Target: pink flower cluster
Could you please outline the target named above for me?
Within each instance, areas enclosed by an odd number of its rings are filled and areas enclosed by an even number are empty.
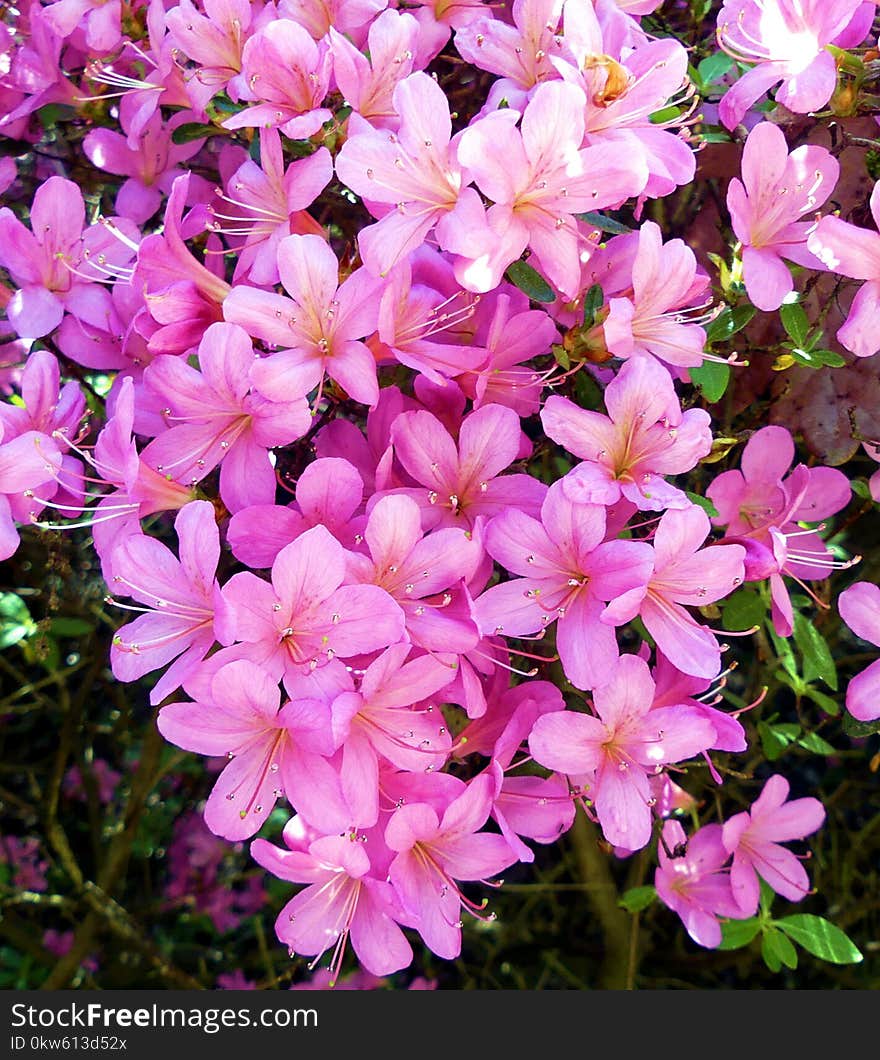
[[[119,183],[112,216],[90,216],[78,184],[56,173],[35,192],[28,227],[7,207],[0,210],[0,263],[10,275],[6,314],[13,335],[29,350],[17,400],[0,409],[0,559],[16,551],[19,524],[90,526],[113,604],[136,615],[115,634],[110,665],[120,682],[155,675],[150,698],[167,741],[222,763],[199,823],[183,822],[171,854],[179,900],[201,872],[199,905],[223,929],[262,900],[261,886],[231,910],[214,889],[220,840],[247,842],[258,866],[298,887],[275,924],[290,952],[328,958],[335,982],[349,942],[364,970],[379,978],[410,966],[414,936],[445,960],[461,953],[463,914],[491,917],[478,891],[567,831],[580,806],[622,855],[646,847],[660,830],[670,773],[692,759],[747,749],[744,727],[713,700],[724,649],[700,612],[748,582],[769,580],[776,631],[789,635],[793,613],[784,580],[824,579],[838,565],[814,527],[846,505],[850,488],[840,471],[796,464],[790,433],[770,426],[748,440],[739,469],[720,473],[706,491],[718,514],[711,519],[684,487],[713,444],[711,415],[684,398],[713,316],[710,280],[687,245],[651,222],[605,241],[591,214],[666,195],[695,177],[686,49],[645,33],[634,6],[568,0],[516,0],[511,6],[222,0],[130,3],[126,10],[142,32],[132,36],[116,2],[26,3],[0,84],[3,136],[30,137],[39,107],[118,99],[118,129],[92,128],[82,146],[90,162]],[[873,352],[864,331],[880,273],[863,264],[877,248],[834,216],[803,221],[832,195],[839,166],[824,148],[789,149],[777,126],[757,125],[728,198],[749,294],[759,307],[775,310],[794,286],[786,261],[866,279],[841,341],[860,355]],[[774,776],[751,808],[685,839],[677,820],[663,825],[656,890],[701,945],[719,944],[718,917],[748,918],[756,909],[758,876],[792,901],[810,890],[800,862],[778,843],[812,834],[824,814],[814,798],[785,803],[788,783]],[[776,50],[756,4],[726,5],[720,32],[726,48],[767,38],[768,51],[721,108],[728,125],[767,87],[782,80],[791,104],[824,95],[828,52],[862,8],[842,0],[804,28],[818,49],[812,65]],[[586,293],[600,288],[597,340],[613,371],[598,372],[604,405],[586,409],[554,391],[565,378],[550,352],[582,317]],[[444,47],[494,80],[463,127],[429,66]],[[111,375],[106,422],[90,425],[79,385],[61,381],[64,363]],[[536,303],[512,282],[510,267],[525,260],[551,288],[553,302]],[[334,202],[363,209],[355,246],[345,246],[333,221]],[[535,475],[536,428],[569,471]],[[619,630],[638,618],[650,637],[634,652],[623,650]],[[214,121],[218,135],[176,143],[174,130]],[[279,845],[260,833],[278,806],[289,816]],[[859,634],[870,602],[851,591],[850,622]],[[537,677],[557,657],[565,682]],[[678,119],[652,121],[672,100]]]

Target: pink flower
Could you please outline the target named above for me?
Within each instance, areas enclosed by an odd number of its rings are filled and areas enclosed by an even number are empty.
[[[115,633],[111,650],[111,663],[114,676],[121,681],[132,681],[156,669],[167,667],[150,693],[150,703],[158,703],[181,684],[188,673],[202,661],[214,643],[214,606],[219,591],[215,579],[220,553],[219,533],[211,502],[193,501],[182,508],[174,521],[179,543],[179,559],[159,540],[140,534],[127,538],[119,543],[113,557],[113,587],[123,595],[132,597],[145,606],[127,609],[145,612]]]
[[[527,91],[543,81],[559,77],[551,60],[563,52],[563,37],[558,31],[563,8],[563,0],[513,0],[510,20],[486,15],[473,19],[458,29],[455,36],[455,47],[465,61],[499,76],[500,80],[493,87],[493,91],[509,99],[513,91],[513,106],[517,106]]]
[[[593,690],[593,704],[597,716],[568,711],[549,713],[537,718],[528,743],[535,760],[548,768],[569,775],[593,774],[588,790],[605,837],[612,844],[630,850],[639,850],[650,841],[652,826],[650,776],[661,771],[664,765],[688,759],[711,746],[716,736],[712,724],[686,704],[651,709],[655,687],[646,663],[635,655],[624,655],[602,685]]]
[[[119,44],[122,36],[121,18],[122,14],[121,0],[57,0],[44,8],[44,17],[48,25],[62,38],[68,37],[81,27],[84,32],[85,41],[90,50],[101,53],[111,52]]]
[[[456,155],[460,136],[452,137],[448,101],[441,87],[426,73],[416,72],[398,83],[393,93],[393,106],[400,119],[399,133],[378,130],[349,118],[349,136],[336,158],[336,171],[340,180],[363,199],[379,221],[360,230],[358,244],[364,264],[373,274],[382,276],[420,246],[432,230],[440,247],[451,252],[467,254],[473,245],[473,230],[483,226],[484,209],[476,191],[466,186],[469,182]]]
[[[381,296],[376,334],[369,343],[378,363],[395,360],[443,387],[448,379],[468,369],[481,365],[485,358],[485,350],[477,344],[453,341],[456,337],[454,329],[471,318],[476,307],[476,297],[460,289],[448,295],[431,284],[429,278],[415,278],[411,260],[406,258],[391,269]],[[414,251],[412,257],[428,255],[427,247]],[[429,259],[432,265],[438,256]]]
[[[647,630],[672,664],[688,675],[712,679],[720,670],[720,647],[713,632],[703,624],[695,620],[684,606],[701,607],[728,596],[743,581],[745,549],[739,545],[712,545],[701,548],[710,532],[710,519],[701,508],[694,506],[683,510],[670,509],[662,515],[653,537],[654,567],[644,596],[637,608]],[[631,616],[628,601],[617,600],[610,603],[606,613],[613,617],[621,607],[624,622]]]
[[[436,529],[427,535],[423,533],[419,506],[409,497],[398,494],[380,497],[371,508],[363,533],[367,554],[351,553],[346,558],[348,581],[357,584],[373,584],[381,587],[396,601],[404,613],[408,640],[429,651],[461,653],[477,646],[479,633],[473,617],[452,606],[453,592],[463,580],[469,580],[482,560],[483,552],[479,542],[469,530],[455,526]]]
[[[722,842],[722,826],[715,824],[704,825],[688,840],[679,821],[671,820],[663,824],[663,840],[658,849],[658,866],[655,872],[654,883],[659,899],[680,917],[690,937],[699,945],[714,949],[721,943],[722,933],[718,918],[745,919],[733,896],[729,870],[724,867],[730,855]]]
[[[221,306],[231,289],[222,276],[197,260],[190,252],[184,240],[184,212],[191,176],[189,171],[173,180],[165,211],[163,229],[144,238],[138,248],[137,262],[131,280],[132,285],[143,291],[149,313],[159,326],[149,339],[148,348],[155,353],[184,353],[197,346],[208,326],[222,317]]]
[[[329,151],[321,146],[311,155],[294,161],[285,169],[280,137],[276,128],[261,128],[260,133],[260,166],[248,157],[228,180],[225,194],[218,188],[219,205],[209,208],[214,220],[211,225],[212,231],[234,237],[230,242],[238,248],[234,276],[236,283],[246,277],[256,285],[276,284],[279,279],[277,256],[280,241],[291,234],[323,234],[323,229],[306,211],[333,177],[333,166]]]
[[[39,431],[28,430],[4,443],[5,423],[0,419],[0,559],[7,559],[15,553],[20,543],[16,523],[21,517],[36,520],[37,512],[46,501],[34,497],[34,491],[48,485],[47,492],[54,493],[62,463],[62,454],[55,442],[48,436]]]
[[[859,357],[871,356],[880,349],[880,342],[875,325],[880,306],[880,234],[845,222],[832,214],[821,218],[807,240],[808,249],[831,271],[856,279],[866,281],[859,289],[849,308],[846,321],[836,334],[843,346]],[[880,228],[880,181],[873,188],[870,199],[870,207],[875,224]]]
[[[485,772],[470,782],[459,795],[448,802],[442,814],[425,802],[408,801],[392,814],[385,831],[385,842],[397,854],[388,869],[388,875],[405,911],[415,919],[414,925],[427,946],[439,957],[453,960],[461,951],[460,912],[462,908],[478,916],[483,908],[465,897],[457,881],[486,880],[516,861],[516,855],[503,835],[480,832],[491,811],[494,782]]]
[[[687,508],[691,504],[683,492],[665,481],[661,476],[689,471],[711,450],[710,415],[703,409],[689,409],[682,413],[669,372],[652,358],[638,357],[625,361],[616,377],[606,386],[604,398],[608,416],[580,408],[565,397],[549,396],[540,415],[546,434],[582,460],[564,479],[566,494],[573,502],[611,504],[623,497],[641,509]]]
[[[796,0],[727,0],[718,15],[716,32],[720,46],[738,61],[758,64],[742,76],[722,98],[719,109],[721,120],[728,129],[733,129],[762,94],[781,82],[775,96],[776,101],[795,113],[804,114],[821,109],[830,99],[837,85],[837,69],[834,57],[825,46],[837,42],[859,11],[861,0],[828,0],[822,3],[801,3]],[[860,38],[840,43],[844,48],[859,44],[868,30],[864,27]]]
[[[872,583],[861,581],[853,584],[843,591],[838,598],[839,613],[846,624],[859,638],[880,647],[880,587]],[[860,721],[867,722],[880,718],[880,660],[876,660],[849,681],[846,694],[847,711]]]
[[[809,878],[798,857],[780,844],[787,841],[801,839],[819,829],[825,820],[825,811],[819,799],[809,797],[787,801],[790,783],[783,777],[775,774],[767,780],[761,793],[749,810],[735,815],[723,824],[722,840],[725,848],[732,855],[731,882],[734,897],[744,917],[754,915],[759,905],[759,876],[776,892],[791,901],[800,901],[809,891]]]
[[[606,512],[600,505],[573,503],[565,496],[563,484],[558,481],[550,487],[541,509],[541,521],[513,508],[501,514],[490,523],[486,537],[486,550],[510,573],[520,576],[490,587],[476,601],[477,618],[483,633],[518,637],[542,630],[556,619],[556,645],[566,677],[578,688],[589,689],[604,681],[619,655],[613,626],[633,617],[651,574],[654,553],[647,543],[630,541],[606,541]],[[606,602],[622,598],[635,601],[626,617],[609,618]]]
[[[506,292],[496,290],[494,310],[486,323],[484,343],[488,356],[482,367],[471,366],[470,370],[458,377],[457,382],[473,401],[474,410],[493,403],[509,407],[523,419],[538,412],[544,379],[542,375],[523,363],[548,352],[553,342],[558,340],[559,333],[553,321],[545,312],[522,307],[518,299]]]
[[[187,89],[194,106],[202,108],[217,94],[225,90],[233,100],[238,101],[245,86],[241,77],[243,48],[253,28],[251,24],[255,13],[260,9],[246,0],[203,0],[203,15],[191,0],[178,0],[177,5],[167,12],[166,22],[169,35],[175,46],[198,65],[187,80]]]
[[[291,18],[306,28],[315,40],[322,40],[334,26],[340,32],[348,35],[358,44],[363,44],[364,30],[387,5],[387,0],[280,0],[279,11],[283,16]]]
[[[297,480],[294,502],[287,506],[272,504],[252,505],[233,514],[227,530],[227,541],[237,559],[252,568],[270,568],[281,548],[312,527],[321,524],[347,548],[353,548],[362,532],[365,520],[363,515],[356,515],[362,505],[364,486],[360,476],[350,461],[337,457],[322,457],[307,466]]]
[[[506,267],[530,247],[541,271],[568,299],[580,293],[581,254],[586,244],[573,215],[618,204],[643,188],[648,176],[642,158],[623,158],[617,148],[603,145],[582,148],[584,97],[579,87],[561,82],[539,84],[523,113],[520,129],[512,127],[518,112],[509,109],[497,111],[469,126],[462,135],[457,155],[486,196],[495,202],[488,210],[487,222],[492,235],[491,248],[471,264],[462,265],[458,278],[472,290],[488,291],[497,286]]]
[[[712,296],[695,304],[696,300],[707,293],[708,277],[698,269],[694,253],[680,238],[664,243],[659,225],[647,220],[641,227],[638,237],[638,248],[632,267],[632,293],[610,298],[608,315],[604,322],[603,329],[608,351],[618,357],[625,358],[640,355],[652,355],[664,363],[680,367],[696,367],[703,363],[706,333],[701,325],[711,314],[704,313]]]
[[[620,151],[643,157],[648,177],[639,197],[661,197],[693,180],[697,162],[688,135],[688,119],[694,110],[693,89],[688,74],[688,51],[674,38],[628,41],[606,21],[609,13],[620,18],[619,7],[612,2],[604,5],[568,5],[565,11],[565,42],[573,56],[574,66],[568,58],[555,63],[563,78],[581,87],[586,97],[585,120],[585,144],[615,144]],[[666,121],[655,121],[653,116],[672,104],[678,112]],[[603,14],[603,26],[596,18]]]
[[[222,588],[222,616],[218,625],[219,640],[229,646],[236,640],[247,645],[246,655],[277,679],[284,675],[292,678],[312,671],[337,657],[344,659],[397,644],[404,635],[404,614],[385,590],[373,585],[342,585],[345,575],[345,557],[343,548],[323,526],[314,526],[279,551],[271,570],[271,584],[249,572],[236,573]]]
[[[250,335],[283,348],[255,365],[250,374],[257,389],[274,402],[303,397],[316,387],[321,391],[326,373],[356,400],[373,407],[379,395],[375,361],[362,339],[376,329],[378,296],[382,283],[363,269],[358,269],[340,284],[338,260],[325,239],[315,235],[290,235],[279,242],[277,260],[280,277],[289,297],[241,285],[234,287],[222,306],[225,320],[242,325]]]
[[[379,821],[380,761],[390,762],[400,769],[414,772],[440,770],[446,762],[452,741],[441,711],[431,701],[453,679],[454,671],[446,661],[429,654],[412,657],[410,645],[400,644],[387,649],[364,671],[357,690],[341,692],[333,701],[334,732],[342,747],[341,782],[355,822],[361,827],[371,827]]]
[[[391,434],[395,454],[405,470],[421,487],[405,490],[421,507],[423,528],[429,529],[439,526],[473,528],[478,516],[492,517],[511,505],[536,514],[547,488],[532,476],[522,474],[500,475],[520,454],[521,430],[518,416],[510,409],[497,405],[485,405],[463,419],[457,443],[437,418],[426,410],[403,412],[394,422]]]
[[[734,177],[728,186],[727,201],[735,234],[743,246],[743,278],[750,300],[759,308],[767,311],[777,309],[794,287],[792,276],[783,259],[814,269],[821,268],[821,262],[808,248],[808,237],[815,221],[800,221],[802,215],[814,213],[832,193],[839,175],[839,163],[825,148],[804,144],[789,154],[784,134],[779,126],[762,121],[748,134],[742,156],[742,181]]]
[[[786,476],[794,456],[794,445],[788,429],[772,425],[755,432],[742,453],[741,470],[732,469],[717,476],[705,491],[720,513],[712,519],[715,525],[727,526],[726,541],[740,543],[746,548],[745,576],[749,581],[770,577],[773,622],[780,636],[790,636],[793,620],[792,607],[781,575],[791,575],[812,595],[802,580],[827,577],[835,567],[850,566],[852,562],[836,562],[817,530],[805,530],[799,523],[823,520],[848,504],[851,494],[846,476],[835,468],[797,466]]]
[[[250,661],[238,660],[221,666],[212,679],[210,694],[203,702],[169,704],[161,708],[156,722],[161,733],[170,742],[183,749],[227,760],[205,804],[204,820],[213,833],[232,841],[248,839],[262,827],[282,793],[310,825],[329,831],[346,829],[351,822],[336,770],[326,761],[336,748],[328,705],[317,699],[298,698],[280,707],[278,683]]]
[[[329,89],[332,58],[328,44],[323,41],[317,43],[303,26],[287,18],[274,18],[247,41],[242,52],[242,98],[255,101],[256,105],[246,107],[223,122],[224,128],[233,129],[252,127],[278,127],[283,134],[293,139],[306,139],[318,131],[331,117],[331,111],[321,105]]]
[[[66,310],[86,322],[100,327],[110,312],[110,294],[99,283],[112,274],[100,262],[105,262],[107,267],[122,266],[132,258],[134,244],[128,246],[118,241],[104,225],[94,224],[85,229],[85,206],[78,184],[59,176],[52,176],[37,188],[30,210],[31,232],[20,222],[8,207],[0,208],[0,264],[7,269],[19,288],[6,308],[8,319],[19,334],[30,339],[47,335],[59,325]]]
[[[253,504],[268,503],[274,500],[276,481],[268,450],[288,444],[303,436],[311,424],[311,413],[304,398],[275,402],[251,391],[251,373],[258,360],[245,330],[234,323],[218,322],[208,326],[198,348],[199,372],[178,357],[160,356],[144,371],[145,386],[167,404],[162,413],[168,428],[144,449],[143,458],[160,473],[181,482],[198,483],[220,463],[220,494],[229,510],[234,512]]]
[[[336,84],[346,101],[359,116],[377,128],[398,128],[399,118],[392,101],[393,93],[397,83],[412,73],[420,26],[412,14],[389,8],[378,15],[370,25],[366,47],[369,57],[351,43],[338,23],[329,27],[329,38],[333,59],[333,70]]]
[[[283,907],[276,921],[276,934],[292,951],[314,956],[313,967],[327,950],[333,946],[328,987],[336,984],[348,940],[366,972],[382,976],[407,967],[414,956],[397,920],[408,920],[399,912],[390,884],[376,877],[365,845],[347,836],[324,836],[310,843],[307,850],[283,850],[259,838],[251,844],[251,853],[257,863],[281,879],[308,884]]]
[[[92,163],[105,172],[125,177],[116,196],[115,213],[141,225],[155,214],[176,177],[183,173],[178,164],[189,159],[202,148],[204,139],[178,145],[172,141],[172,131],[187,119],[178,115],[169,122],[156,112],[144,125],[136,140],[136,146],[132,146],[130,138],[105,127],[89,131],[83,142],[83,151]],[[120,127],[128,133],[137,103],[136,98],[128,94],[120,103]]]

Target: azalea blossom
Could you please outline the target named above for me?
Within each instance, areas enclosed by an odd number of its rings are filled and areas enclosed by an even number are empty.
[[[573,503],[566,495],[562,481],[551,485],[541,508],[540,520],[513,508],[497,516],[487,529],[486,550],[515,577],[488,588],[476,601],[477,618],[484,633],[516,637],[534,633],[557,621],[556,645],[566,676],[577,688],[590,689],[603,682],[619,656],[614,626],[633,618],[651,575],[655,553],[646,542],[605,540],[607,526],[604,507],[595,504]],[[618,600],[618,610],[612,618],[607,602]],[[630,603],[629,613],[623,614],[622,601]]]
[[[661,901],[679,915],[690,937],[701,946],[715,949],[723,939],[719,918],[742,919],[746,917],[734,899],[728,866],[729,854],[722,840],[722,826],[718,824],[703,825],[688,839],[679,820],[669,820],[664,823],[662,833],[663,841],[658,848],[658,865],[654,877],[654,884]]]
[[[459,136],[452,137],[448,100],[436,82],[424,72],[415,72],[397,84],[393,93],[393,106],[400,120],[399,132],[382,131],[349,118],[349,135],[336,158],[336,172],[342,182],[360,196],[378,221],[360,230],[358,244],[365,266],[375,275],[382,276],[420,246],[432,230],[440,247],[454,253],[469,255],[475,248],[473,228],[482,229],[484,212],[480,197],[470,184],[457,155]]]
[[[832,213],[821,218],[807,239],[807,247],[830,271],[864,281],[850,305],[845,323],[837,332],[837,337],[843,346],[859,357],[869,357],[880,350],[880,340],[873,325],[880,305],[880,234],[845,222]],[[873,188],[869,202],[874,223],[880,227],[880,181]]]
[[[627,360],[605,390],[604,399],[608,415],[578,407],[570,399],[554,395],[547,398],[540,416],[546,434],[582,460],[564,479],[566,493],[573,501],[611,505],[623,497],[641,509],[687,508],[691,503],[684,494],[661,476],[689,471],[711,448],[710,416],[705,410],[693,408],[682,412],[669,372],[652,358],[638,357]]]
[[[777,309],[793,289],[793,278],[784,260],[813,269],[822,268],[822,263],[809,248],[808,238],[815,222],[801,219],[805,214],[813,214],[831,195],[839,177],[839,163],[824,147],[803,144],[789,154],[784,134],[779,126],[762,121],[748,134],[742,156],[742,180],[733,177],[728,188],[727,201],[735,234],[742,244],[743,280],[752,302],[763,311]]]
[[[716,32],[719,45],[737,61],[757,64],[738,79],[722,98],[719,111],[722,122],[729,130],[738,125],[750,107],[771,87],[780,85],[775,94],[776,101],[795,113],[804,114],[821,109],[831,98],[837,83],[837,69],[834,58],[826,46],[833,43],[845,48],[860,44],[869,28],[857,17],[862,0],[832,0],[828,2],[803,4],[795,0],[726,0],[718,15]],[[855,20],[856,32],[850,38],[845,31]]]
[[[327,760],[336,748],[329,710],[324,702],[300,697],[281,706],[279,686],[262,669],[245,659],[224,664],[214,675],[209,696],[203,702],[166,704],[159,712],[156,725],[168,741],[184,749],[227,759],[205,805],[204,820],[213,833],[233,841],[250,838],[263,826],[280,796],[286,795],[293,807],[316,827],[344,829],[351,823],[337,773]]]
[[[808,797],[788,800],[789,782],[778,773],[767,780],[760,794],[748,811],[737,814],[723,824],[722,841],[726,850],[733,855],[730,879],[734,897],[744,917],[754,915],[758,908],[760,891],[759,877],[776,892],[791,901],[799,901],[809,893],[809,878],[801,862],[794,853],[782,846],[783,842],[804,838],[819,829],[825,820],[825,810],[818,798]]]
[[[414,925],[427,946],[438,956],[450,959],[458,955],[461,948],[460,910],[481,916],[482,908],[463,894],[458,881],[487,880],[513,863],[517,857],[503,835],[481,831],[492,807],[493,781],[486,773],[469,782],[460,795],[450,800],[441,814],[429,804],[411,801],[394,811],[385,829],[385,842],[396,854],[389,867],[389,879],[405,911],[416,919]]]
[[[281,347],[280,351],[254,365],[251,376],[257,389],[268,399],[281,402],[305,396],[313,389],[322,390],[325,374],[342,386],[355,399],[373,407],[379,398],[375,361],[362,340],[375,330],[377,315],[376,299],[383,283],[360,268],[339,283],[339,262],[327,242],[319,235],[293,235],[283,238],[278,246],[277,261],[282,284],[290,297],[242,285],[235,286],[222,305],[225,320],[242,326],[251,336]]]
[[[848,627],[860,638],[876,646],[880,646],[880,588],[873,583],[862,581],[853,584],[843,591],[838,598],[839,613]],[[880,660],[877,660],[851,678],[846,690],[846,707],[852,716],[863,722],[875,721],[880,715]]]
[[[216,570],[220,555],[219,533],[212,505],[206,501],[192,501],[180,510],[175,520],[179,546],[179,558],[159,541],[142,534],[127,537],[117,545],[113,568],[126,572],[114,574],[111,586],[117,594],[136,599],[142,607],[121,606],[143,614],[119,629],[114,636],[111,657],[112,672],[121,681],[132,681],[160,667],[167,667],[150,694],[150,702],[157,703],[181,685],[187,673],[203,659],[215,642],[214,613],[219,593]]]
[[[622,158],[618,150],[604,144],[583,148],[585,98],[578,87],[558,81],[539,85],[524,110],[519,129],[512,127],[517,111],[499,110],[472,124],[463,134],[457,155],[481,189],[494,203],[487,212],[487,223],[492,235],[490,249],[472,264],[462,265],[458,274],[464,284],[476,290],[490,290],[498,284],[506,267],[530,247],[540,271],[569,299],[579,292],[581,254],[585,243],[573,215],[618,204],[643,189],[648,176],[641,159]]]
[[[278,878],[307,885],[285,904],[277,918],[276,933],[293,953],[314,956],[311,968],[331,946],[329,987],[336,984],[348,941],[364,968],[373,975],[384,976],[408,966],[412,960],[412,950],[401,929],[399,920],[407,921],[397,906],[391,886],[376,876],[365,846],[346,836],[324,836],[314,840],[305,851],[281,849],[260,838],[251,843],[251,853],[257,863]]]
[[[711,724],[689,705],[651,708],[655,688],[647,664],[635,655],[623,655],[603,683],[592,691],[595,715],[569,711],[547,713],[537,719],[529,737],[529,748],[536,761],[548,768],[572,776],[591,775],[587,791],[605,837],[612,844],[630,850],[642,849],[651,839],[652,798],[648,779],[665,765],[680,762],[710,747],[716,735]]]
[[[146,447],[142,457],[159,472],[182,482],[196,483],[220,463],[220,493],[231,512],[252,504],[267,503],[275,496],[275,479],[268,450],[293,442],[307,432],[312,420],[305,398],[275,403],[252,391],[250,375],[257,361],[253,347],[244,329],[232,323],[216,322],[207,329],[198,348],[199,372],[174,356],[159,356],[145,371],[145,385],[167,404],[162,414],[168,428]]]

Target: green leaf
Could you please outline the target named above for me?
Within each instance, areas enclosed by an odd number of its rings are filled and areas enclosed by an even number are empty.
[[[850,485],[853,493],[862,499],[868,501],[872,501],[873,499],[868,482],[862,478],[850,480]]]
[[[729,383],[731,370],[728,364],[710,360],[704,360],[700,366],[689,369],[690,381],[699,388],[705,400],[711,403],[717,402],[724,394]]]
[[[671,105],[651,114],[649,120],[655,124],[662,124],[674,120],[680,116],[682,112],[681,108],[673,105]]]
[[[691,502],[702,508],[710,518],[718,517],[719,513],[716,507],[710,499],[690,491],[685,491]]]
[[[811,752],[823,755],[832,755],[836,753],[836,749],[824,739],[814,732],[804,734],[797,739],[796,743],[801,747]]]
[[[770,971],[775,973],[781,971],[782,962],[773,944],[772,937],[769,933],[765,931],[762,937],[761,953],[765,964]]]
[[[826,366],[833,367],[843,367],[846,362],[840,355],[832,351],[824,349],[807,349],[792,345],[789,349],[793,359],[800,365],[814,369]]]
[[[788,303],[781,306],[779,312],[784,329],[797,347],[806,347],[810,328],[809,321],[803,307],[797,303]]]
[[[603,305],[605,297],[601,285],[597,284],[593,284],[588,290],[584,298],[584,312],[583,319],[584,327],[588,328],[592,326],[595,320],[596,314]]]
[[[698,132],[696,135],[698,139],[706,143],[728,143],[732,142],[732,138],[729,133],[719,126],[713,126]]]
[[[772,972],[778,972],[783,964],[790,969],[795,969],[798,963],[797,952],[789,939],[774,927],[768,927],[764,931],[762,942],[762,955],[767,966]]]
[[[722,933],[722,940],[717,949],[722,950],[731,950],[741,948],[749,944],[757,935],[761,928],[761,921],[757,916],[742,920],[732,920],[721,923]]]
[[[192,122],[182,124],[173,130],[171,138],[174,143],[180,145],[190,143],[197,140],[217,135],[230,136],[231,131],[215,125]]]
[[[26,606],[19,596],[14,593],[0,593],[0,650],[10,647],[36,632],[36,625],[33,621]]]
[[[629,912],[634,913],[646,908],[656,899],[656,889],[651,885],[645,885],[631,888],[624,893],[620,898],[618,904],[623,908]]]
[[[578,219],[587,223],[607,234],[615,235],[628,233],[633,231],[633,229],[612,218],[598,212],[586,212],[573,215]]]
[[[817,689],[813,686],[809,685],[804,688],[804,694],[814,701],[824,712],[830,716],[837,716],[840,712],[840,706],[836,700]]]
[[[744,328],[755,317],[756,309],[750,305],[745,305],[726,309],[707,325],[706,330],[707,343],[711,344],[728,340],[731,336]]]
[[[846,933],[823,917],[807,914],[796,914],[773,922],[776,927],[814,956],[835,964],[853,964],[863,961],[863,955]]]
[[[800,735],[800,726],[796,724],[785,724],[771,725],[761,720],[758,724],[758,730],[763,750],[769,761],[776,761],[784,752]]]
[[[724,629],[732,631],[744,631],[756,625],[760,626],[766,614],[766,604],[759,593],[751,589],[745,588],[735,591],[722,605],[722,625]]]
[[[859,739],[867,737],[876,733],[880,732],[880,719],[868,722],[863,722],[856,719],[847,711],[845,711],[842,720],[842,726],[844,733],[853,738]]]
[[[827,643],[813,624],[800,612],[794,614],[794,638],[804,660],[803,673],[804,680],[809,682],[817,677],[821,678],[833,691],[838,689],[838,681],[835,663]]]
[[[556,300],[556,294],[544,278],[529,264],[521,260],[517,260],[507,267],[506,275],[509,280],[532,300],[544,303],[550,303]]]
[[[697,68],[697,73],[703,85],[707,86],[723,77],[733,67],[733,61],[730,56],[722,52],[718,52],[701,60]]]
[[[766,626],[767,632],[773,644],[778,658],[783,668],[791,677],[799,680],[799,675],[797,665],[792,648],[788,640],[779,636],[775,631],[771,621],[767,621]]]

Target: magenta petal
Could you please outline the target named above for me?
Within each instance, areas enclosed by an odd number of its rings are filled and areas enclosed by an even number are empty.
[[[56,295],[42,286],[25,286],[14,293],[6,308],[7,317],[18,335],[26,339],[40,338],[50,333],[60,324],[64,315],[64,306]]]

